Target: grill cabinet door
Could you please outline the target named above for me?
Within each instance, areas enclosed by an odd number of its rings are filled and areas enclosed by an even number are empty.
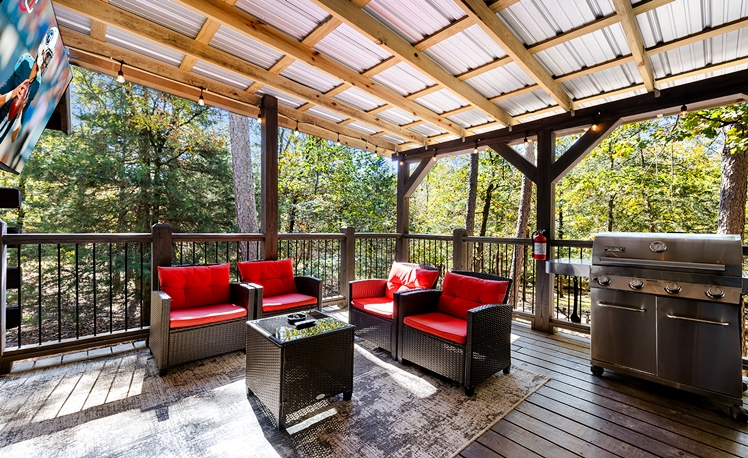
[[[720,393],[738,398],[742,397],[741,362],[741,350],[739,320],[739,306],[701,301],[660,297],[658,301],[658,328],[659,376],[668,380]]]
[[[622,291],[591,288],[592,307],[591,312],[591,358],[595,360],[651,374],[657,376],[656,327],[656,319],[655,296]]]

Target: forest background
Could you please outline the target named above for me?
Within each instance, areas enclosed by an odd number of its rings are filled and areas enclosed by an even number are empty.
[[[21,188],[23,199],[22,210],[4,210],[0,218],[25,233],[149,232],[153,223],[170,223],[176,232],[239,232],[234,186],[229,113],[128,83],[119,84],[110,77],[75,68],[72,87],[74,125],[72,136],[46,130],[21,175],[0,174],[0,186]],[[556,226],[559,238],[589,240],[599,231],[718,232],[721,162],[733,124],[709,120],[722,113],[667,117],[621,126],[556,185]],[[281,129],[279,178],[280,232],[338,232],[342,226],[354,226],[357,232],[395,232],[396,174],[393,162],[376,154]],[[516,237],[523,175],[490,149],[473,156],[474,193],[470,193],[471,154],[439,160],[411,198],[411,233],[451,234],[454,228],[468,226],[477,235]],[[233,123],[246,122],[255,200],[259,204],[259,124],[255,120],[234,116]],[[533,229],[534,202],[530,201],[529,221],[518,235],[528,237]],[[560,155],[579,135],[557,139],[557,150]],[[515,145],[520,154],[533,154],[533,143]],[[473,213],[468,211],[469,193],[474,196]]]

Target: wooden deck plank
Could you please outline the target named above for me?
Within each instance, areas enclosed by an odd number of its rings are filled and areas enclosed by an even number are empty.
[[[578,456],[566,449],[565,449],[546,439],[542,436],[518,426],[515,422],[522,423],[522,418],[523,414],[513,414],[511,411],[507,416],[491,428],[491,430],[535,453],[541,456],[559,458],[574,458]],[[515,417],[520,416],[520,418]]]
[[[515,457],[540,458],[540,455],[536,454],[524,447],[491,430],[489,430],[477,441],[472,444],[479,444],[490,450],[500,456],[503,456],[508,458]]]

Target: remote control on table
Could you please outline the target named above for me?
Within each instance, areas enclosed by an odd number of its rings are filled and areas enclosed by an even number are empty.
[[[295,323],[296,330],[297,329],[301,329],[314,326],[316,323],[316,319],[307,319],[305,320],[299,321]]]

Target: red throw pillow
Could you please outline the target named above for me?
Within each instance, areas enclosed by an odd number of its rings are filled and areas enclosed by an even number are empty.
[[[264,297],[271,297],[286,294],[297,293],[296,288],[291,257],[286,259],[280,260],[241,262],[237,263],[242,282],[256,283],[262,285],[264,289],[263,294]]]
[[[392,295],[396,292],[409,290],[415,287],[417,276],[416,267],[412,266],[408,266],[397,262],[393,262],[386,285],[386,296],[391,299],[395,297]]]
[[[445,276],[443,283],[443,291],[439,299],[437,310],[443,313],[462,319],[467,319],[467,311],[475,307],[486,304],[499,304],[503,302],[509,286],[509,281],[486,280],[448,272]]]
[[[416,285],[415,285],[417,289],[429,289],[434,287],[438,278],[440,274],[440,270],[430,270],[417,268],[416,271]]]
[[[158,271],[160,288],[171,297],[171,309],[175,310],[230,302],[229,269],[229,263],[217,265],[205,266],[190,266],[158,267]]]

